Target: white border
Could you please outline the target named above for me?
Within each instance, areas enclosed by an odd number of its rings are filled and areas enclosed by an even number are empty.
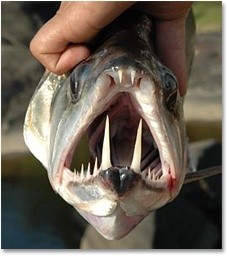
[[[154,250],[156,249],[148,250],[124,250],[126,251],[100,250],[93,251],[91,250],[87,251],[79,250],[18,250],[1,250],[0,254],[6,254],[14,255],[21,254],[38,255],[42,252],[55,255],[65,253],[69,254],[69,253],[89,255],[94,254],[117,255],[121,253],[126,255],[141,254],[158,254],[163,255],[180,254],[184,254],[193,255],[200,254],[204,256],[212,255],[216,253],[220,253],[228,255],[229,251],[228,224],[229,213],[228,208],[228,200],[227,195],[229,195],[229,170],[227,170],[229,158],[228,137],[229,132],[228,121],[229,117],[227,111],[229,107],[229,100],[228,96],[229,86],[229,80],[228,78],[229,70],[227,70],[229,57],[228,50],[229,42],[228,37],[229,31],[228,26],[229,28],[229,3],[227,0],[223,0],[223,65],[223,172],[223,236],[223,250]]]

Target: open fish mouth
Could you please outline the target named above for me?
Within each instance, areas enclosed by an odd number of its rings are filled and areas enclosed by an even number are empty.
[[[160,150],[154,137],[146,121],[142,119],[140,107],[131,95],[127,92],[119,92],[109,103],[106,110],[95,118],[88,129],[89,137],[89,146],[92,157],[90,162],[85,167],[83,163],[78,171],[71,164],[72,157],[79,154],[76,144],[69,152],[64,165],[64,169],[73,172],[71,176],[74,183],[81,184],[93,183],[93,180],[99,179],[102,185],[111,191],[119,197],[123,196],[133,187],[136,182],[142,181],[144,186],[163,189],[169,187],[172,189],[173,180],[175,180],[175,173],[171,173],[169,164],[167,168],[162,168],[162,163],[160,155]],[[140,87],[141,77],[137,80],[138,85],[134,85],[134,77],[130,78],[130,84],[125,87],[136,86]],[[118,78],[119,86],[124,86],[119,82],[123,82],[120,73]],[[110,83],[114,83],[114,79],[110,77]],[[116,83],[110,86],[117,86]],[[133,75],[134,72],[128,72]]]

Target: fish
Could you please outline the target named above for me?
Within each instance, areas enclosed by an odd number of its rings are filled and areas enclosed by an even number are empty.
[[[92,51],[91,56],[79,64],[68,74],[58,75],[51,72],[45,72],[38,85],[30,102],[26,113],[24,127],[24,141],[32,153],[42,164],[47,170],[49,181],[55,192],[76,209],[101,235],[110,240],[115,240],[123,238],[148,215],[176,198],[184,184],[220,173],[221,167],[207,169],[200,172],[191,167],[191,160],[183,110],[184,97],[180,96],[178,81],[172,71],[161,63],[160,59],[156,56],[153,42],[155,33],[153,20],[149,15],[141,11],[130,9],[124,13],[102,30],[89,46]],[[78,146],[83,136],[87,136],[91,157],[89,162],[77,169],[72,166],[73,155],[83,155]],[[193,39],[194,33],[186,34],[190,36],[186,42],[187,67],[190,71],[193,55]],[[193,26],[186,31],[194,31],[193,15],[190,14],[185,26]]]

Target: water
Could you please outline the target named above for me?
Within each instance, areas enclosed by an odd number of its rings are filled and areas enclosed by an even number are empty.
[[[1,228],[2,234],[2,239],[1,243],[3,249],[53,249],[78,248],[81,237],[85,227],[85,223],[81,217],[74,211],[72,207],[63,201],[58,195],[54,193],[50,185],[45,171],[41,170],[33,170],[35,175],[25,173],[19,177],[17,176],[3,176],[2,181],[2,224]],[[24,158],[28,160],[28,157]],[[13,158],[11,162],[12,165]]]

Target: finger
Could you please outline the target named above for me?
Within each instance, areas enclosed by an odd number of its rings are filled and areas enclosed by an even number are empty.
[[[64,51],[55,53],[44,53],[38,57],[40,61],[49,71],[55,72],[53,73],[61,75],[65,73],[66,73],[76,66],[79,63],[85,59],[90,55],[90,50],[84,45],[79,44],[75,45],[73,45],[75,44],[67,46],[67,47]]]
[[[31,42],[30,49],[33,55],[47,68],[55,73],[60,74],[67,71],[79,62],[84,59],[89,55],[89,51],[85,46],[83,47],[82,43],[85,43],[92,39],[98,32],[102,28],[114,19],[135,2],[90,2],[84,1],[82,2],[63,2],[57,14],[40,29]],[[72,43],[76,44],[73,47]]]
[[[170,68],[177,78],[179,85],[179,90],[182,97],[186,93],[188,76],[186,64],[185,43],[185,27],[184,22],[186,22],[182,19],[177,21],[160,21],[156,22],[156,30],[155,49],[156,53],[159,57],[163,64],[169,68]]]

